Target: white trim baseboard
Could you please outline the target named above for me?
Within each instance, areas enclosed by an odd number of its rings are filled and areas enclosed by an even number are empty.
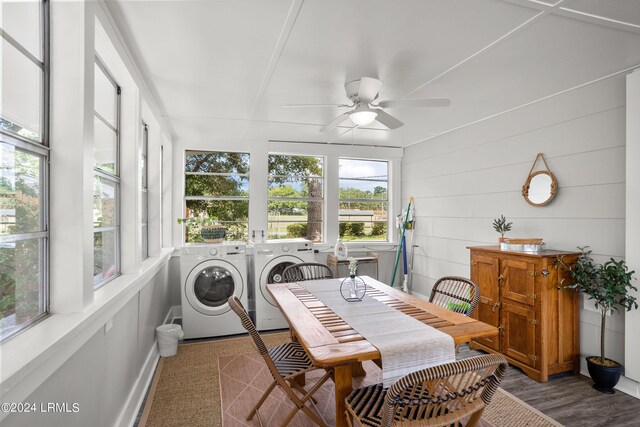
[[[156,339],[150,349],[147,357],[140,373],[130,392],[117,420],[113,427],[131,427],[135,425],[136,419],[144,400],[145,395],[151,383],[157,365],[159,361],[159,353]],[[173,321],[174,317],[173,315],[175,307],[171,307],[168,311],[163,322],[165,324]]]

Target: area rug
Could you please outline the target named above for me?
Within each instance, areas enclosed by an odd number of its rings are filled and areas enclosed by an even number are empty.
[[[162,358],[157,368],[139,424],[143,427],[205,427],[226,427],[259,426],[257,418],[248,423],[244,419],[271,381],[270,374],[262,358],[255,349],[249,337],[200,342],[180,345],[176,357]],[[503,427],[556,427],[561,425],[500,388],[482,417],[484,426]],[[278,426],[280,420],[288,414],[291,404],[284,394],[276,388],[260,410],[264,426]],[[335,415],[332,382],[328,381],[316,394],[318,410],[329,424],[335,423]],[[380,372],[375,364],[368,362],[363,365],[367,371],[367,376],[354,380],[354,386],[364,386],[380,381]],[[264,340],[269,348],[290,340],[288,333],[263,334]],[[305,427],[315,425],[302,414],[297,414],[290,427]],[[307,375],[309,383],[314,382],[316,373]]]

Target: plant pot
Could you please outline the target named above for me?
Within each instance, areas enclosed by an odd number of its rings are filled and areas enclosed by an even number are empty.
[[[201,229],[201,237],[205,243],[219,243],[223,242],[226,235],[226,228],[222,225],[218,224],[216,225],[206,226]]]
[[[622,365],[610,359],[604,359],[615,364],[614,366],[606,366],[599,363],[600,358],[596,356],[586,357],[589,373],[594,382],[593,388],[605,394],[614,394],[615,392],[614,388],[620,378],[622,369]]]
[[[498,237],[498,243],[503,243],[508,239],[504,237],[500,237],[499,239]]]

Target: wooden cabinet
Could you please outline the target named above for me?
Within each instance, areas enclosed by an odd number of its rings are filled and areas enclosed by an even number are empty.
[[[557,259],[570,266],[577,259],[578,253],[546,250],[537,254],[502,251],[496,246],[471,247],[471,279],[479,285],[481,297],[474,317],[498,328],[499,334],[492,337],[474,339],[470,344],[471,348],[505,355],[511,364],[520,368],[530,377],[541,382],[547,381],[549,375],[570,371],[577,373],[579,369],[579,306],[578,294],[573,291],[559,289],[560,284],[567,285],[571,279],[569,273]]]

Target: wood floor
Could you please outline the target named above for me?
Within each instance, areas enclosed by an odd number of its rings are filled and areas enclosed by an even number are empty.
[[[546,383],[539,383],[529,378],[517,368],[509,366],[502,382],[501,387],[553,419],[568,427],[602,427],[606,426],[625,427],[640,427],[640,400],[618,391],[613,395],[607,395],[600,393],[593,389],[591,379],[581,375],[576,376],[570,375],[556,376]],[[469,349],[467,345],[461,345],[458,357],[463,358],[475,356],[484,353]],[[138,424],[138,418],[134,425]]]
[[[517,368],[510,366],[500,386],[509,392],[565,426],[595,427],[612,426],[620,427],[625,426],[640,427],[640,400],[618,391],[613,395],[602,394],[593,389],[591,379],[584,376],[563,375],[553,378],[546,383],[539,383],[529,378]],[[459,357],[463,358],[482,354],[482,352],[469,349],[467,345],[463,345],[460,349]]]

